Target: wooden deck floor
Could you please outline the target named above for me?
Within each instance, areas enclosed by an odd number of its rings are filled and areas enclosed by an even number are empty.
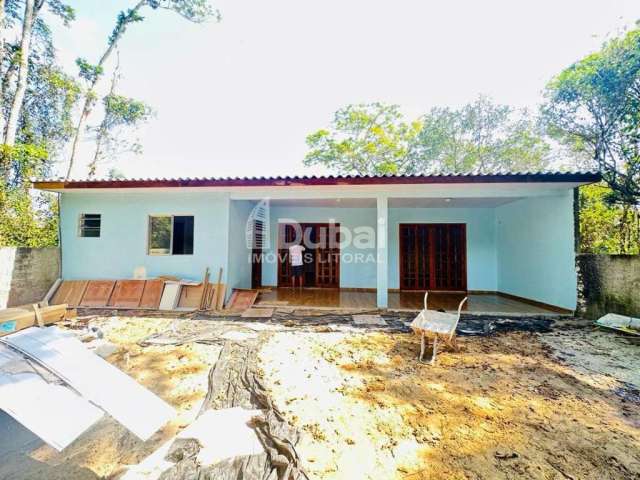
[[[348,291],[338,289],[312,288],[297,289],[289,288],[274,288],[260,292],[257,303],[261,305],[297,306],[329,308],[370,309],[376,309],[376,292]],[[558,311],[523,302],[498,294],[469,294],[467,303],[462,310],[471,313],[537,314],[557,314]],[[423,292],[390,292],[388,303],[390,309],[399,309],[418,310],[423,308]],[[429,308],[455,311],[465,294],[454,293],[432,292],[429,296]]]

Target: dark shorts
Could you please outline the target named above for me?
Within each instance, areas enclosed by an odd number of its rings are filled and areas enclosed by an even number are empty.
[[[303,265],[299,265],[297,266],[292,266],[292,276],[301,276],[303,275],[304,267]]]

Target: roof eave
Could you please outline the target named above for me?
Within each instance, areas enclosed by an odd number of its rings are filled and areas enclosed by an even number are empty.
[[[152,179],[106,180],[34,181],[33,185],[35,189],[54,191],[84,189],[139,188],[150,188],[213,187],[285,187],[308,186],[388,185],[393,184],[448,184],[483,183],[570,183],[587,184],[601,181],[601,175],[596,172],[499,174],[487,175],[379,176],[338,176],[316,177],[234,178],[212,179]]]

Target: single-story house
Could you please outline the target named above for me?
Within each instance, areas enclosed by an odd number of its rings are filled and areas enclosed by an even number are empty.
[[[34,188],[59,193],[63,279],[131,279],[136,268],[143,267],[148,276],[167,275],[200,280],[207,266],[216,274],[221,266],[228,290],[261,286],[281,290],[292,285],[287,242],[301,240],[305,247],[304,290],[344,292],[368,292],[373,307],[391,307],[390,296],[405,292],[463,292],[473,295],[487,294],[569,312],[577,307],[575,256],[577,238],[576,215],[576,187],[600,180],[599,174],[591,172],[542,172],[528,173],[223,178],[35,181]]]

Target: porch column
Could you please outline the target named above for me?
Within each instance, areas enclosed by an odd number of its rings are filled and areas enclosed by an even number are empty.
[[[380,194],[377,198],[377,230],[376,239],[377,261],[377,304],[378,308],[387,308],[388,304],[388,252],[387,248],[388,244],[388,198]]]

